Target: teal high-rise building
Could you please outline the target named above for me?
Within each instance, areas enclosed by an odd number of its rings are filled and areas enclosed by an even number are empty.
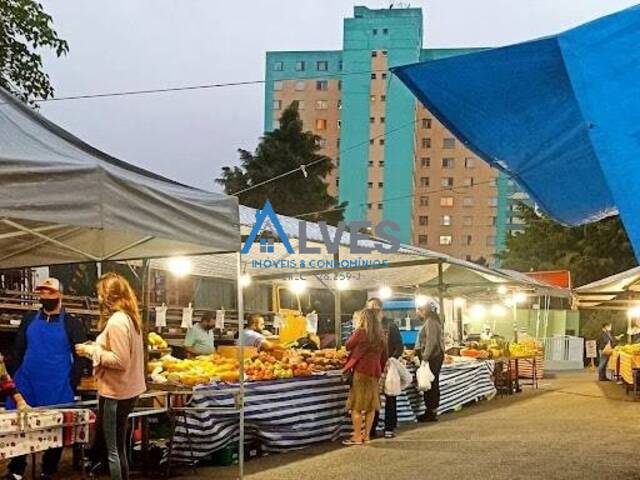
[[[345,214],[346,220],[393,220],[400,225],[400,237],[403,241],[471,260],[485,259],[492,264],[496,250],[503,247],[514,216],[511,210],[511,186],[452,136],[388,70],[395,66],[468,53],[472,49],[430,49],[423,46],[423,16],[420,8],[374,9],[356,6],[352,17],[344,19],[343,48],[337,51],[302,51],[268,52],[266,60],[265,115],[265,131],[276,129],[280,111],[295,100],[306,128],[321,136],[324,153],[334,159],[336,168],[333,176],[328,179],[330,191],[348,204]]]

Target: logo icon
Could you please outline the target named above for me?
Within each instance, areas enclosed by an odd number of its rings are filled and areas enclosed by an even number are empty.
[[[294,250],[269,200],[267,200],[262,209],[257,211],[255,223],[241,251],[242,254],[248,254],[252,246],[264,225],[265,221],[269,221],[283,246],[289,254],[295,254]],[[259,243],[261,253],[274,253],[274,242],[273,238],[260,238]]]

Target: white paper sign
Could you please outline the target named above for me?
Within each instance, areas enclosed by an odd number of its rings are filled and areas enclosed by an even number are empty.
[[[215,328],[220,329],[224,329],[225,314],[225,310],[217,310],[216,313],[215,324]]]
[[[273,327],[278,330],[281,329],[284,323],[283,318],[279,315],[276,314],[274,317],[273,322]]]
[[[306,315],[306,330],[307,332],[312,334],[316,334],[318,329],[318,316],[316,312],[313,312]]]
[[[193,325],[193,309],[190,303],[189,306],[182,309],[182,320],[181,327],[186,329],[190,329]]]
[[[596,341],[594,340],[586,340],[585,343],[586,354],[587,358],[597,358],[597,348]]]
[[[156,306],[155,309],[155,323],[156,327],[160,328],[162,327],[166,327],[166,317],[167,307],[164,305],[160,306]]]

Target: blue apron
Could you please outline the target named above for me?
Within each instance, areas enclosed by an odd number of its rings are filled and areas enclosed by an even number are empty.
[[[71,348],[65,327],[65,313],[63,309],[56,322],[48,322],[40,310],[27,329],[26,335],[27,347],[23,361],[16,373],[14,379],[18,392],[22,394],[28,404],[33,407],[48,406],[69,403],[75,399],[71,385],[71,377],[73,362]],[[7,402],[7,408],[14,408],[13,402]]]

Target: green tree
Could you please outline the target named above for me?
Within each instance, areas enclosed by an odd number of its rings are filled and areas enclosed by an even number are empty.
[[[518,215],[525,221],[524,231],[508,237],[505,251],[498,255],[502,266],[519,271],[565,269],[571,271],[574,285],[579,286],[631,268],[637,265],[632,248],[625,231],[618,217],[607,218],[598,222],[577,227],[565,227],[544,216],[538,216],[532,208],[520,203]]]
[[[311,221],[325,220],[333,225],[342,219],[342,209],[333,210],[337,205],[337,199],[328,193],[326,177],[333,169],[332,160],[328,157],[320,154],[319,137],[311,132],[303,130],[303,124],[298,112],[297,102],[293,102],[282,114],[279,128],[265,134],[262,138],[254,153],[239,148],[241,167],[223,167],[221,177],[215,181],[224,187],[225,194],[238,194],[240,204],[260,209],[268,198],[277,212],[286,215],[295,216],[312,212],[323,212],[302,218]],[[295,169],[301,170],[273,181],[268,180]],[[270,182],[261,185],[265,180]]]
[[[43,6],[35,0],[0,0],[0,85],[25,102],[32,103],[37,99],[45,99],[53,96],[54,90],[50,83],[49,76],[43,70],[42,58],[37,51],[42,47],[51,48],[59,58],[68,52],[68,45],[66,41],[60,38],[52,26],[52,17],[45,12]]]

